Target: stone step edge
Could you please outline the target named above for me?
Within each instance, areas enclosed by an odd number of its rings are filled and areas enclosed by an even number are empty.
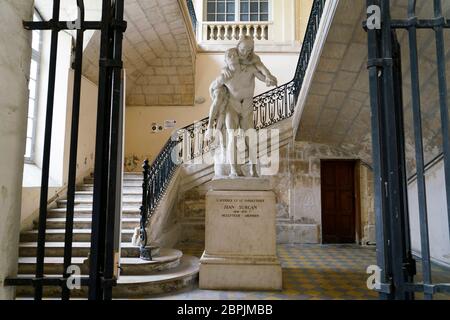
[[[160,248],[158,256],[154,257],[152,261],[147,261],[139,258],[123,257],[120,258],[121,265],[143,265],[152,264],[165,263],[173,261],[180,259],[184,256],[182,251],[176,249]],[[49,265],[54,264],[64,264],[64,257],[44,257],[44,265],[47,264]],[[36,264],[37,257],[18,257],[19,264]],[[72,257],[72,264],[82,265],[88,258],[86,257]]]

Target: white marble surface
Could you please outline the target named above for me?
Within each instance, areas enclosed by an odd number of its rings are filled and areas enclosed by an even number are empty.
[[[269,185],[268,180],[244,178],[240,179],[219,179],[212,182],[214,190],[207,192],[206,200],[205,251],[200,261],[200,289],[212,289],[271,290],[282,290],[282,275],[281,266],[276,254],[276,198],[273,191],[255,191],[250,188],[263,187]],[[234,182],[236,190],[217,190],[218,186],[222,186],[226,189],[232,188]]]
[[[275,230],[275,194],[271,191],[209,191],[206,196],[206,236],[205,249],[208,254],[242,255],[246,256],[253,255],[276,255]]]
[[[228,177],[222,177],[218,178],[215,178],[211,181],[207,183],[208,190],[229,191],[268,191],[272,190],[269,179],[262,178],[246,177],[240,177],[236,178]]]

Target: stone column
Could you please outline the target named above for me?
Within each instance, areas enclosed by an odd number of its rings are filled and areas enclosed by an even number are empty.
[[[0,20],[2,24],[0,31],[0,299],[14,299],[14,289],[10,287],[4,287],[4,279],[9,276],[15,276],[17,272],[18,249],[20,226],[22,181],[26,134],[28,103],[28,81],[31,56],[31,32],[23,29],[22,20],[32,20],[33,1],[1,0],[0,5]]]

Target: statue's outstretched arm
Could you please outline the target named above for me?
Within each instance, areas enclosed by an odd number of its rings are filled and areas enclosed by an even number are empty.
[[[208,128],[212,128],[213,126],[214,121],[218,118],[219,114],[223,111],[226,106],[227,98],[227,92],[225,87],[214,90],[216,91],[215,92],[215,96],[212,103],[210,110],[209,117],[209,121]]]
[[[272,74],[268,69],[263,63],[258,55],[254,54],[254,65],[259,72],[264,76],[264,80],[263,80],[255,74],[258,79],[264,82],[266,82],[267,86],[276,86],[278,85],[278,81],[276,77],[272,75]]]
[[[264,74],[257,70],[255,73],[256,78],[263,82],[266,82],[266,76]]]
[[[225,83],[225,79],[223,75],[221,75],[211,84],[210,88],[210,92],[212,100],[212,104],[210,108],[208,128],[212,128],[215,120],[219,117],[220,113],[225,109],[228,98],[228,91],[224,84]]]

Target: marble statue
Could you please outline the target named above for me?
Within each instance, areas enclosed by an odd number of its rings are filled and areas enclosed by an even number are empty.
[[[210,87],[210,94],[213,101],[210,110],[210,118],[206,135],[208,140],[212,139],[214,122],[216,125],[216,130],[214,135],[214,139],[220,137],[217,143],[218,148],[216,152],[220,155],[215,160],[215,162],[222,161],[221,159],[226,159],[225,163],[229,168],[229,176],[233,178],[243,176],[242,169],[236,158],[237,152],[235,138],[237,130],[245,132],[250,129],[254,129],[253,116],[253,100],[256,82],[256,78],[265,83],[268,87],[273,86],[277,86],[277,80],[262,62],[259,56],[254,53],[254,41],[251,37],[245,36],[238,41],[237,47],[227,50],[225,54],[225,65],[220,76],[214,80]],[[253,178],[258,176],[256,159],[251,159],[255,157],[250,156],[250,174]],[[224,171],[222,167],[215,166],[215,172],[216,176],[224,176]],[[249,152],[249,144],[247,139],[245,139],[245,151]],[[225,136],[226,144],[222,141]]]

